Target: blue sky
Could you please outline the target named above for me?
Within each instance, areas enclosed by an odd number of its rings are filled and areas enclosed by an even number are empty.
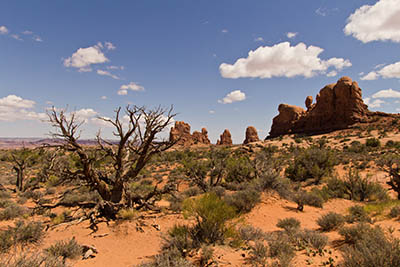
[[[211,0],[53,1],[25,1],[3,0],[0,12],[0,137],[21,137],[44,136],[49,132],[49,126],[44,121],[46,108],[53,106],[77,111],[87,122],[82,137],[90,137],[101,127],[107,137],[110,131],[93,119],[98,115],[111,117],[115,108],[131,103],[148,107],[173,105],[178,115],[176,119],[190,123],[193,130],[208,129],[213,144],[225,128],[230,129],[235,143],[242,143],[247,125],[254,125],[263,139],[268,133],[279,103],[287,103],[302,106],[307,95],[315,96],[324,85],[335,82],[342,76],[349,76],[358,81],[370,109],[399,113],[400,87],[400,5],[397,0],[363,1],[359,0],[343,1],[315,0],[311,1],[223,0]]]

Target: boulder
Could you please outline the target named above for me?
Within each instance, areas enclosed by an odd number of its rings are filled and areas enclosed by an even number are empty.
[[[220,139],[217,141],[217,145],[230,145],[234,144],[232,142],[231,134],[228,129],[225,129],[223,133],[220,135]]]
[[[246,130],[246,136],[244,141],[243,144],[247,144],[252,142],[256,142],[260,140],[259,139],[257,131],[255,127],[251,126],[248,126]]]

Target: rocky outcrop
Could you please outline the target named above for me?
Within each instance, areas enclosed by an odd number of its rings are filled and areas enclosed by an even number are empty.
[[[182,121],[176,121],[174,127],[171,128],[170,133],[170,141],[173,141],[180,145],[189,146],[196,144],[210,144],[210,140],[208,138],[208,133],[206,129],[202,128],[201,132],[196,131],[191,134],[191,128],[189,124]]]
[[[246,130],[246,136],[244,141],[243,144],[247,144],[252,142],[256,142],[260,140],[259,139],[257,131],[255,127],[251,126],[248,126]]]
[[[337,83],[328,85],[321,89],[316,98],[316,103],[312,105],[312,97],[306,97],[306,103],[307,111],[300,107],[283,104],[279,105],[279,115],[274,118],[270,133],[268,138],[272,138],[278,136],[291,133],[312,134],[322,133],[340,129],[344,129],[357,122],[367,122],[369,111],[367,105],[365,105],[362,99],[362,93],[357,83],[348,77],[342,77]]]
[[[233,143],[232,144],[232,139],[231,134],[228,129],[225,129],[223,133],[220,135],[220,139],[217,141],[217,145],[232,145]]]

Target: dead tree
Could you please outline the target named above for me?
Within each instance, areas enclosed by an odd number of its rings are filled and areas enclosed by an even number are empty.
[[[98,117],[115,128],[113,134],[117,139],[116,143],[102,139],[99,132],[97,136],[97,147],[95,151],[82,145],[78,142],[79,136],[78,129],[83,124],[78,122],[75,114],[68,115],[64,110],[58,111],[54,108],[48,114],[50,122],[57,131],[52,133],[54,137],[63,139],[62,148],[78,156],[79,166],[76,170],[68,170],[68,176],[83,181],[91,188],[98,192],[102,200],[99,204],[103,216],[113,218],[120,207],[134,207],[138,209],[148,206],[152,198],[172,190],[172,186],[168,185],[161,189],[155,184],[154,190],[141,197],[130,195],[128,188],[128,183],[134,181],[140,172],[154,155],[166,150],[176,143],[168,140],[159,140],[157,135],[166,129],[173,119],[172,107],[168,110],[159,107],[155,109],[149,110],[144,107],[132,106],[127,106],[125,110],[126,116],[121,118],[121,107],[116,110],[114,119]],[[112,170],[107,172],[94,168],[95,164],[107,158],[112,161]]]
[[[37,155],[35,152],[30,150],[26,148],[22,148],[21,150],[17,150],[11,154],[11,160],[13,163],[13,169],[16,173],[16,190],[18,191],[22,191],[24,190],[24,186],[23,184],[25,176],[25,169],[28,167],[32,166],[35,162]]]
[[[377,164],[381,169],[389,174],[389,175],[390,180],[386,183],[398,194],[397,196],[400,201],[400,156],[396,154],[391,153],[386,155],[380,159],[377,163]]]

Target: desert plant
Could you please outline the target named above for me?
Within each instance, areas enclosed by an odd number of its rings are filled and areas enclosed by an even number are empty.
[[[375,148],[380,147],[380,140],[375,138],[370,138],[366,140],[366,144],[364,144],[368,147],[370,147]]]
[[[329,231],[334,230],[338,228],[344,224],[345,220],[344,216],[334,212],[330,212],[320,217],[317,221],[317,223],[320,227],[322,231]]]
[[[115,128],[115,135],[119,139],[116,145],[103,139],[97,134],[97,149],[84,147],[78,141],[78,131],[81,123],[77,123],[77,119],[75,114],[68,115],[65,110],[58,111],[54,107],[48,114],[49,120],[56,131],[52,133],[53,137],[63,139],[63,144],[59,146],[70,153],[77,160],[74,169],[66,169],[64,174],[72,179],[86,182],[92,190],[98,191],[103,203],[99,207],[100,214],[106,217],[114,218],[119,208],[126,206],[133,206],[137,209],[149,207],[148,203],[158,196],[172,190],[173,186],[169,183],[161,190],[155,186],[153,190],[145,196],[133,196],[127,192],[127,186],[129,182],[136,178],[154,155],[166,150],[176,143],[177,141],[157,140],[158,136],[171,122],[175,114],[172,113],[172,107],[169,111],[159,107],[153,110],[148,110],[143,107],[129,106],[124,110],[129,120],[124,127],[120,118],[121,108],[116,109],[115,119],[99,118]],[[112,163],[108,171],[102,171],[100,167],[106,159]]]
[[[237,212],[242,213],[250,212],[255,205],[260,202],[260,192],[252,188],[247,188],[249,189],[241,190],[229,195],[226,195],[224,199],[228,205],[229,205],[235,208]]]
[[[323,206],[324,201],[322,197],[318,194],[311,192],[299,191],[293,195],[292,200],[298,204],[298,209],[299,211],[303,211],[304,207],[304,205],[314,206],[315,207],[322,208]]]
[[[311,247],[317,250],[321,250],[324,249],[328,242],[328,237],[316,231],[310,230],[306,230],[302,231],[298,231],[295,236],[297,240],[297,242],[299,242],[298,246],[301,247]]]
[[[162,247],[162,251],[175,250],[179,252],[182,257],[186,256],[189,251],[194,248],[193,239],[192,234],[193,234],[192,230],[189,226],[181,225],[174,225],[168,232],[168,237],[164,237],[164,242]]]
[[[300,229],[300,221],[294,218],[287,218],[283,219],[279,219],[277,224],[276,226],[283,229],[288,232],[294,232]]]
[[[14,204],[9,204],[4,210],[0,211],[0,220],[9,220],[23,216],[24,214],[28,214],[28,213],[27,209],[21,206]]]
[[[75,259],[81,255],[82,253],[82,247],[76,242],[75,238],[70,239],[72,240],[66,241],[59,241],[45,250],[48,254],[54,257],[61,257],[64,259]]]
[[[371,222],[371,219],[368,214],[364,209],[363,207],[359,205],[356,205],[349,208],[349,215],[348,215],[345,217],[347,222],[349,223],[360,222]]]
[[[366,201],[367,200],[383,200],[387,199],[387,195],[386,191],[379,183],[375,182],[369,180],[369,177],[361,177],[357,170],[349,169],[348,175],[343,182],[344,182],[345,191],[348,196],[350,200]]]
[[[296,154],[292,163],[287,167],[285,172],[288,178],[294,181],[299,181],[297,182],[305,181],[308,179],[314,179],[314,184],[319,184],[322,178],[327,176],[331,174],[334,165],[336,165],[336,159],[333,152],[331,150],[322,148],[315,147],[311,147],[307,149],[301,150]]]
[[[194,265],[181,256],[180,253],[175,250],[167,250],[169,251],[165,251],[160,254],[156,255],[152,261],[151,262],[138,265],[138,267],[171,267],[175,266],[186,267],[194,267]]]
[[[391,218],[394,218],[399,217],[400,213],[400,206],[396,206],[392,208],[391,209],[389,213],[389,217]]]
[[[207,193],[198,198],[185,200],[183,207],[184,215],[186,218],[191,217],[195,217],[196,223],[193,230],[194,232],[193,236],[196,242],[211,244],[223,240],[228,231],[228,228],[226,224],[228,220],[233,219],[236,215],[235,209],[227,204],[214,193]]]
[[[279,258],[287,258],[291,259],[294,257],[295,253],[294,254],[294,249],[288,238],[284,236],[281,236],[280,238],[268,241],[269,249],[269,255],[270,257]]]
[[[266,266],[267,261],[268,257],[268,248],[261,242],[256,242],[255,245],[250,247],[249,257],[248,261],[254,266]]]
[[[265,234],[264,233],[263,231],[250,225],[246,225],[248,226],[243,226],[238,229],[238,232],[241,239],[245,241],[249,241],[253,240],[254,241],[263,239]]]

